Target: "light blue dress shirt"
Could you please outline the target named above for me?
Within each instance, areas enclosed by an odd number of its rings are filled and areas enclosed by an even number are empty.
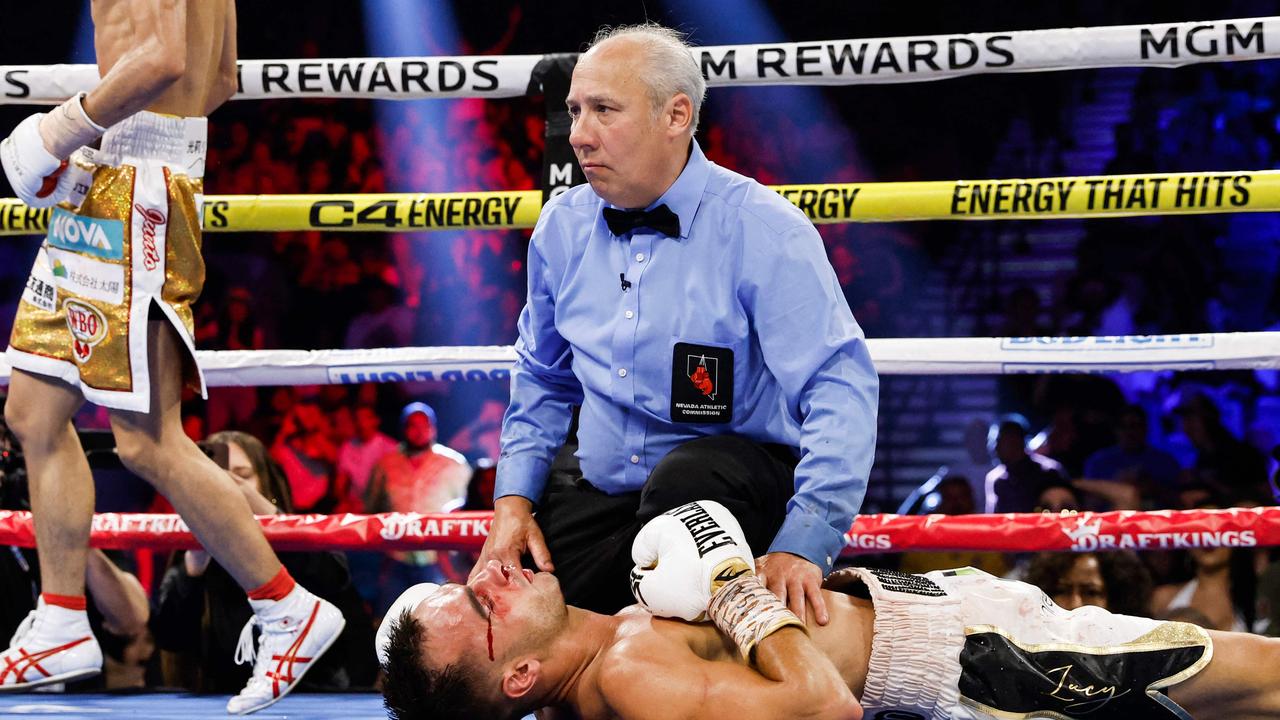
[[[863,336],[850,311],[816,229],[799,209],[760,183],[710,163],[695,142],[683,173],[651,207],[664,203],[680,217],[681,237],[669,237],[645,227],[615,238],[601,216],[606,203],[585,184],[550,200],[540,215],[528,251],[528,298],[519,320],[518,359],[511,374],[511,401],[504,419],[495,496],[518,495],[539,502],[553,456],[564,442],[573,405],[581,405],[578,456],[585,479],[610,495],[640,489],[657,463],[678,445],[705,436],[725,433],[796,448],[800,459],[785,521],[769,550],[799,554],[829,572],[864,497],[875,448],[878,382]],[[672,422],[673,349],[676,343],[691,343],[732,350],[734,391],[731,421],[717,425]],[[631,284],[624,292],[619,274]]]

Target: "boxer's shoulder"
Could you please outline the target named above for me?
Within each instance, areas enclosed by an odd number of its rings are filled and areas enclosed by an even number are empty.
[[[687,665],[700,661],[675,627],[658,627],[684,624],[651,617],[647,619],[636,616],[625,621],[619,629],[616,641],[600,654],[593,666],[595,677],[590,684],[603,705],[610,711],[607,716],[630,718],[663,717],[656,709],[662,705],[663,699],[676,700],[685,698],[690,674]]]

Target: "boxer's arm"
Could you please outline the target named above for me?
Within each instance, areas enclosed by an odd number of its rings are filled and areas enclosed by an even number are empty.
[[[95,605],[102,614],[104,627],[114,634],[126,637],[136,636],[146,628],[150,613],[147,596],[139,580],[133,575],[117,567],[101,550],[92,549],[88,557],[86,583]]]
[[[222,51],[220,56],[216,85],[210,92],[209,100],[204,113],[207,116],[232,97],[238,91],[238,76],[237,61],[238,57],[236,36],[237,26],[235,3],[231,1],[227,2]]]
[[[861,707],[829,659],[798,628],[784,628],[761,641],[755,652],[756,670],[733,662],[704,660],[689,651],[661,652],[654,648],[630,648],[624,643],[615,649],[613,661],[606,662],[600,676],[600,691],[612,710],[623,720],[668,720],[672,718],[732,718],[736,720],[761,720],[781,718],[820,720],[856,720],[862,717]]]
[[[186,71],[187,0],[129,0],[130,21],[134,35],[131,48],[119,57],[97,86],[85,98],[83,104],[85,112],[98,126],[109,127],[146,108],[183,76]]]

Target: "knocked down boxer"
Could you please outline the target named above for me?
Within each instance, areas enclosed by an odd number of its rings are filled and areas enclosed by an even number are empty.
[[[555,576],[491,563],[466,585],[415,585],[396,602],[379,632],[377,652],[386,672],[384,695],[393,718],[515,718],[537,710],[541,718],[863,718],[883,720],[1002,718],[1280,718],[1280,640],[1113,614],[1091,606],[1065,612],[1036,588],[968,568],[917,575],[854,568],[831,575],[824,590],[830,624],[803,623],[757,580],[736,520],[720,505],[704,500],[678,508],[646,524],[633,545],[633,590],[640,604],[608,617],[564,605]]]

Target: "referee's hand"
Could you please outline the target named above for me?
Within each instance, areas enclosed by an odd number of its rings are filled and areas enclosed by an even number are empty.
[[[756,559],[756,575],[766,587],[777,595],[804,623],[808,624],[807,609],[812,609],[817,625],[828,625],[829,615],[822,592],[823,575],[819,567],[805,558],[786,552],[773,552]]]
[[[522,496],[511,495],[496,499],[494,514],[489,533],[478,559],[470,574],[473,578],[492,559],[505,566],[520,566],[522,557],[526,552],[530,554],[539,570],[550,572],[555,570],[542,533],[533,516],[533,503]]]

